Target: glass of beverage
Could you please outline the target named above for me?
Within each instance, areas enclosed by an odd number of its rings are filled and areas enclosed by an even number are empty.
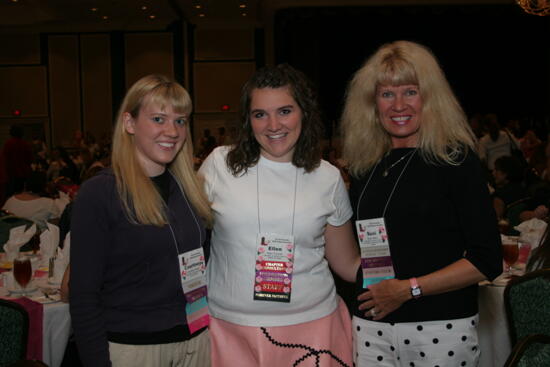
[[[19,257],[14,260],[13,265],[13,273],[15,281],[21,286],[22,290],[22,295],[25,296],[26,294],[26,286],[30,283],[32,276],[32,268],[30,259],[27,257]]]
[[[519,256],[519,252],[518,241],[508,240],[502,242],[503,248],[503,258],[507,266],[506,273],[508,274],[508,278],[512,276],[512,267],[517,261]]]

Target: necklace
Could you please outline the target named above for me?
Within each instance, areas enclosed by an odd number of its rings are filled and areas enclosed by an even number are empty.
[[[389,173],[390,170],[395,166],[402,161],[407,157],[412,154],[415,150],[413,150],[408,153],[404,155],[395,162],[390,166],[386,168],[385,169],[382,174],[383,177],[387,177]]]

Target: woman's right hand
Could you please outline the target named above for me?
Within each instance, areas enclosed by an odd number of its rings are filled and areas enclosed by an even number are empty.
[[[368,286],[368,290],[358,296],[358,301],[364,301],[359,306],[359,310],[366,310],[365,317],[371,317],[375,321],[379,320],[383,318],[400,307],[401,305],[412,297],[410,293],[410,284],[408,280],[388,279],[375,284]]]

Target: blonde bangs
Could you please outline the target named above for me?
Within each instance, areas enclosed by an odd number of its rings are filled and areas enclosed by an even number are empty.
[[[189,116],[192,110],[192,106],[191,99],[186,90],[176,83],[172,83],[168,84],[162,84],[150,91],[150,92],[147,96],[148,102],[159,106],[163,111],[166,106],[171,106],[174,112],[187,116]]]
[[[377,85],[390,85],[394,86],[399,85],[418,85],[418,79],[416,71],[413,65],[395,53],[392,53],[387,55],[387,56],[380,66],[380,70],[377,74]]]

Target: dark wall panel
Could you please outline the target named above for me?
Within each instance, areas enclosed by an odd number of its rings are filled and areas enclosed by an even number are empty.
[[[106,133],[110,133],[113,119],[113,110],[118,106],[112,106],[112,95],[110,53],[110,42],[109,35],[105,34],[80,35],[81,53],[81,76],[83,120],[83,125],[84,131],[92,133],[97,139]]]
[[[170,77],[174,77],[173,53],[173,37],[171,33],[132,33],[125,35],[125,51],[126,87],[128,88],[136,81],[147,74],[157,73],[166,75]]]
[[[198,29],[195,35],[195,55],[197,60],[226,60],[230,59],[235,60],[240,60],[244,59],[249,60],[254,58],[254,29],[249,28],[247,29]]]
[[[0,118],[4,118],[13,117],[12,111],[18,108],[21,112],[21,118],[34,117],[44,117],[48,115],[47,100],[47,87],[46,68],[42,66],[34,66],[22,67],[17,66],[13,67],[0,67],[0,105]]]
[[[242,86],[255,71],[255,62],[216,62],[214,63],[204,62],[194,64],[194,89],[195,109],[197,113],[206,112],[221,112],[221,106],[226,104],[230,106],[232,112],[237,110]]]
[[[49,46],[48,58],[49,62],[50,96],[51,124],[53,145],[70,145],[74,131],[81,129],[80,91],[79,58],[79,47],[77,35],[53,35],[48,38]]]
[[[0,43],[1,47],[0,56],[0,64],[16,65],[31,64],[40,64],[40,36],[37,34],[26,34],[0,34]]]

